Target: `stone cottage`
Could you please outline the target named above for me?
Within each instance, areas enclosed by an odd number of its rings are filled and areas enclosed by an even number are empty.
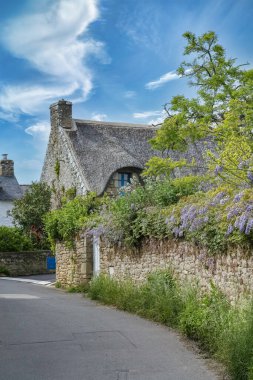
[[[119,188],[129,183],[131,178],[135,178],[140,179],[140,174],[145,164],[154,153],[151,148],[148,142],[154,135],[156,128],[146,125],[97,121],[72,119],[72,102],[61,100],[56,103],[51,105],[50,109],[51,113],[51,131],[46,155],[42,172],[41,181],[46,182],[54,189],[65,192],[68,189],[75,189],[77,194],[84,194],[88,191],[93,191],[100,195],[106,192],[111,194],[115,194]]]
[[[0,225],[12,226],[12,219],[10,215],[9,216],[10,212],[13,207],[13,201],[22,197],[24,192],[26,191],[27,187],[26,185],[19,185],[14,173],[14,164],[13,160],[8,159],[8,155],[3,153],[0,163]]]
[[[140,179],[140,174],[146,162],[154,155],[161,155],[161,152],[156,152],[151,148],[149,141],[155,134],[157,128],[149,125],[83,120],[72,118],[72,102],[61,100],[50,106],[51,130],[48,145],[41,176],[41,181],[48,183],[59,198],[70,188],[78,195],[82,195],[89,191],[93,191],[100,195],[106,192],[113,195],[117,193],[120,187],[125,186],[133,178]],[[204,167],[203,163],[206,149],[213,149],[213,142],[205,140],[189,144],[186,152],[167,151],[166,154],[175,159],[185,158],[190,163],[193,158],[200,163],[200,167]],[[195,174],[205,169],[176,169],[174,174],[178,176],[189,173]]]

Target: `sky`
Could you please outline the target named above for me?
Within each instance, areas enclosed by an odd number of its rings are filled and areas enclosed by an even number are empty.
[[[194,90],[187,86],[187,81],[176,74],[176,69],[185,58],[183,54],[185,41],[182,35],[187,30],[199,35],[213,29],[218,35],[219,41],[226,49],[228,57],[237,58],[237,63],[253,63],[253,0],[35,0],[0,0],[1,9],[0,18],[0,154],[7,153],[15,163],[15,174],[20,184],[27,184],[39,180],[45,154],[50,129],[49,118],[49,105],[62,98],[73,102],[73,118],[150,124],[159,122],[164,118],[163,107],[174,96],[180,94],[192,96]]]

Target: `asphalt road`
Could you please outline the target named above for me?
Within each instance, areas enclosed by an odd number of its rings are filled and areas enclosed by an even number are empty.
[[[97,304],[84,298],[79,294],[69,294],[59,290],[29,283],[2,280],[0,277],[0,380],[140,380],[217,380],[217,376],[207,368],[205,361],[187,347],[174,332],[138,317],[103,306]]]

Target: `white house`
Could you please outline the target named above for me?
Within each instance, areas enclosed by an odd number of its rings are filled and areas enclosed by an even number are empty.
[[[21,198],[23,194],[23,190],[27,187],[19,185],[17,180],[14,174],[14,164],[13,160],[9,160],[7,154],[3,154],[0,163],[0,225],[12,226],[12,219],[9,213],[13,207],[13,201]]]

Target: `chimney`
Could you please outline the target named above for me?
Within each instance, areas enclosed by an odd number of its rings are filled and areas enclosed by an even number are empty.
[[[72,103],[63,99],[55,103],[50,106],[51,128],[58,128],[59,126],[66,129],[71,129],[72,127]]]
[[[15,176],[14,175],[14,164],[13,160],[9,160],[7,154],[2,154],[2,158],[0,161],[0,176],[11,177]]]

